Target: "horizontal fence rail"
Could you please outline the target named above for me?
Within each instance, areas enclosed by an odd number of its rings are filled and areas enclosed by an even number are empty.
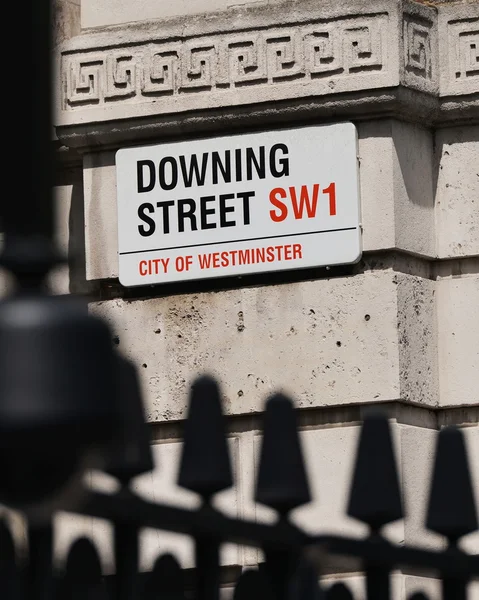
[[[125,392],[123,431],[114,443],[113,459],[104,470],[117,478],[123,486],[118,492],[110,494],[84,489],[72,512],[111,521],[114,528],[115,576],[103,577],[99,553],[92,542],[83,536],[71,545],[63,572],[53,570],[53,533],[51,521],[32,519],[28,528],[29,558],[22,561],[16,555],[13,539],[5,522],[0,527],[0,597],[14,600],[39,599],[88,599],[121,600],[178,599],[219,600],[221,588],[219,552],[221,545],[228,542],[262,548],[266,560],[258,568],[244,571],[236,582],[234,599],[309,600],[355,600],[345,583],[337,583],[325,590],[320,577],[322,565],[336,555],[353,559],[365,573],[367,600],[389,600],[391,596],[391,573],[396,569],[414,569],[442,580],[442,600],[466,600],[468,583],[479,578],[479,557],[466,554],[458,545],[461,537],[476,530],[478,525],[467,455],[462,432],[454,427],[439,431],[426,520],[427,528],[445,537],[448,543],[442,551],[393,544],[380,534],[383,526],[404,517],[400,488],[389,425],[385,416],[373,413],[365,419],[361,430],[347,513],[368,526],[370,534],[363,539],[337,535],[310,535],[289,521],[290,511],[311,501],[293,404],[290,399],[278,393],[268,400],[264,415],[263,439],[254,500],[275,510],[279,518],[272,525],[225,516],[211,505],[214,495],[231,486],[233,479],[218,386],[210,377],[201,377],[192,386],[178,481],[179,485],[202,496],[202,505],[194,510],[149,502],[137,496],[128,486],[132,478],[153,468],[147,429],[144,423],[136,373],[131,364],[121,358],[122,378]],[[195,578],[192,586],[185,585],[183,570],[171,553],[159,556],[151,572],[139,575],[139,532],[146,527],[189,535],[195,543]],[[414,593],[409,600],[437,600],[422,593]]]

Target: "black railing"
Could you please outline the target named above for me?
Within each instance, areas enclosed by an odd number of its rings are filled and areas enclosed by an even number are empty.
[[[436,551],[393,544],[380,535],[382,527],[403,517],[401,495],[388,420],[380,415],[369,415],[362,427],[348,506],[349,515],[368,525],[371,534],[364,539],[333,535],[310,535],[289,521],[290,511],[311,501],[292,401],[281,395],[272,396],[266,404],[262,447],[256,485],[255,500],[276,510],[278,518],[274,525],[229,518],[211,506],[215,494],[231,486],[233,481],[218,388],[212,379],[202,376],[192,387],[178,482],[181,487],[195,492],[203,498],[201,508],[192,510],[147,502],[134,494],[128,485],[131,478],[152,468],[146,425],[141,426],[141,414],[131,365],[122,361],[124,371],[128,373],[129,420],[134,426],[125,428],[115,452],[115,464],[106,465],[106,471],[117,476],[123,486],[119,492],[111,494],[85,489],[78,493],[74,512],[110,520],[114,527],[115,576],[103,578],[98,554],[92,542],[83,537],[72,544],[63,573],[53,572],[52,528],[50,519],[35,514],[28,530],[29,558],[23,562],[16,557],[14,544],[5,523],[0,527],[1,583],[2,598],[149,600],[154,598],[216,600],[220,593],[219,547],[226,542],[259,547],[264,551],[265,561],[256,569],[245,571],[237,582],[234,598],[270,598],[274,600],[353,599],[345,584],[337,584],[324,592],[319,576],[323,562],[336,555],[353,558],[365,574],[368,600],[387,600],[391,598],[390,577],[392,571],[399,568],[418,569],[442,580],[442,600],[465,600],[468,582],[479,577],[479,556],[467,556],[458,546],[460,538],[478,528],[472,487],[462,432],[454,428],[443,429],[438,435],[435,464],[427,513],[427,528],[444,536],[448,542],[446,550]],[[159,557],[152,572],[140,576],[138,563],[139,531],[145,527],[186,534],[193,538],[195,545],[195,580],[191,590],[185,589],[181,570],[173,555]],[[427,599],[427,595],[414,594],[411,599]]]

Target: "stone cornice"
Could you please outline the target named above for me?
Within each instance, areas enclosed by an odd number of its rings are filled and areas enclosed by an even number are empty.
[[[380,115],[394,116],[431,125],[447,122],[479,120],[479,3],[449,4],[434,8],[416,3],[387,0],[338,3],[303,0],[259,8],[244,8],[198,18],[131,24],[86,32],[66,43],[60,51],[57,135],[67,146],[78,147],[127,143],[134,139],[222,128],[226,125],[253,126],[276,121]]]

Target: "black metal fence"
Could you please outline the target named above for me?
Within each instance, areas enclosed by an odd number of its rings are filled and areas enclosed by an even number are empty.
[[[231,486],[233,481],[218,388],[212,379],[203,376],[192,386],[178,481],[179,485],[200,495],[203,501],[200,509],[192,510],[147,502],[129,490],[129,479],[153,468],[146,427],[143,423],[135,372],[132,365],[121,359],[126,403],[122,433],[115,440],[111,455],[115,458],[104,470],[117,477],[122,485],[121,491],[111,495],[87,490],[75,494],[74,512],[110,520],[114,526],[114,550],[116,574],[109,578],[103,578],[98,554],[92,542],[83,537],[72,543],[63,573],[53,572],[52,528],[48,509],[33,511],[28,531],[29,558],[16,556],[14,543],[6,525],[0,525],[0,589],[2,599],[108,600],[177,600],[190,597],[199,600],[215,600],[220,597],[219,547],[226,542],[259,547],[264,551],[265,561],[258,569],[247,570],[239,577],[234,594],[235,599],[308,600],[352,600],[353,596],[345,584],[337,583],[324,592],[321,585],[321,565],[332,556],[340,555],[354,559],[364,572],[368,600],[387,600],[391,598],[390,579],[392,570],[402,568],[415,569],[441,579],[443,600],[465,600],[468,582],[479,577],[479,557],[466,555],[458,546],[460,538],[478,528],[473,493],[462,432],[454,428],[443,429],[438,436],[434,470],[427,513],[427,528],[444,536],[449,544],[443,552],[395,545],[381,536],[381,527],[403,517],[401,495],[388,420],[379,414],[368,417],[362,427],[348,506],[349,515],[368,525],[370,533],[365,539],[307,534],[289,521],[290,511],[311,501],[292,402],[280,394],[268,399],[264,415],[263,439],[254,500],[276,510],[278,517],[276,524],[264,524],[226,517],[213,507],[211,502],[215,494]],[[139,531],[144,527],[187,534],[194,539],[196,568],[193,587],[186,589],[179,563],[169,554],[159,556],[152,572],[139,576]],[[409,600],[426,600],[428,595],[416,593]]]

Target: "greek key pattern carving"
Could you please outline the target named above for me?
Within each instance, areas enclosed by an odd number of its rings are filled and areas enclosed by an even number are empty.
[[[448,27],[449,49],[449,74],[450,84],[462,93],[475,92],[479,91],[479,18],[472,18],[468,19],[449,22]]]
[[[332,90],[336,81],[345,78],[358,79],[374,72],[385,73],[388,69],[387,25],[388,16],[385,12],[372,15],[338,19],[331,23],[325,22],[244,32],[237,32],[172,42],[149,42],[130,46],[126,49],[108,49],[85,51],[65,51],[62,56],[62,109],[68,111],[116,102],[139,103],[152,101],[156,97],[176,96],[236,90],[238,94],[242,86],[268,86],[298,80],[307,83],[324,78]]]
[[[437,94],[439,86],[438,49],[437,21],[417,14],[404,13],[403,20],[404,83],[409,87],[433,94]]]
[[[411,18],[411,15],[405,15],[404,22],[405,67],[406,71],[424,79],[433,79],[433,66],[432,57],[433,53],[432,46],[432,22],[425,19]]]

